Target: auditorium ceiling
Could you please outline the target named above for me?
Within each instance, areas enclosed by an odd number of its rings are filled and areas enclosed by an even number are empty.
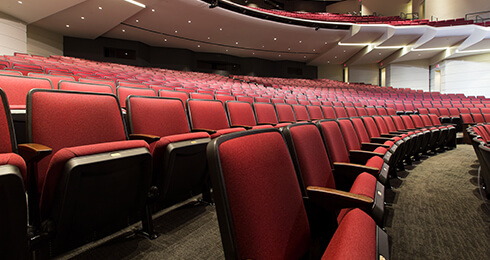
[[[449,27],[411,26],[395,26],[379,24],[367,24],[359,25],[346,23],[310,22],[294,18],[283,18],[279,21],[266,20],[250,14],[260,12],[238,5],[233,11],[220,7],[211,8],[209,3],[199,0],[139,0],[140,5],[123,0],[2,0],[0,12],[10,15],[29,25],[37,26],[66,36],[93,39],[104,37],[138,41],[152,46],[187,49],[198,52],[220,53],[243,57],[253,57],[274,60],[287,60],[304,62],[310,65],[339,64],[354,65],[390,63],[426,59],[431,63],[436,63],[444,59],[490,52],[490,27],[467,25]],[[222,0],[229,6],[237,5],[229,1]]]

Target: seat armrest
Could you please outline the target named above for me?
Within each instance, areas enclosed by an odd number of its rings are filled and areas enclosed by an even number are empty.
[[[33,143],[25,143],[27,144],[22,144],[18,145],[18,150],[21,157],[25,160],[27,164],[40,161],[40,160],[49,155],[52,153],[52,148],[49,147],[44,145]]]
[[[349,177],[349,179],[354,180],[360,174],[364,172],[366,172],[373,175],[377,177],[379,174],[379,169],[374,167],[371,167],[363,165],[350,163],[346,163],[334,162],[334,166],[335,172],[341,175],[345,175]]]
[[[373,137],[369,140],[371,140],[371,142],[378,143],[383,143],[387,141],[396,141],[392,138],[382,137]]]
[[[130,134],[129,136],[130,140],[142,140],[146,141],[149,144],[156,141],[160,140],[160,137],[155,135],[141,134]]]
[[[382,137],[390,138],[398,136],[397,134],[380,134],[381,138]]]
[[[313,186],[307,186],[307,194],[311,202],[324,208],[328,210],[335,210],[345,208],[371,208],[374,202],[375,201],[371,198],[363,195],[355,194],[349,192],[328,188]]]
[[[387,145],[376,143],[362,143],[361,145],[361,149],[367,151],[372,151],[379,147],[382,147],[387,149],[391,148]]]
[[[244,129],[249,130],[253,128],[252,126],[240,125],[232,125],[231,128],[246,128]]]
[[[378,156],[382,158],[384,157],[384,154],[379,153],[375,152],[358,150],[349,150],[351,162],[352,161],[356,163],[364,163],[368,160],[374,156]]]
[[[217,131],[209,129],[207,129],[195,128],[191,130],[194,132],[206,132],[211,135],[212,134],[218,133],[217,132]]]
[[[268,125],[275,126],[278,124],[274,123],[257,123],[257,125]]]

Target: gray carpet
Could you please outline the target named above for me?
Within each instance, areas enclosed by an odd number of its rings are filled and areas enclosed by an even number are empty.
[[[159,237],[154,240],[150,240],[140,234],[136,234],[130,229],[119,233],[90,245],[87,245],[83,247],[59,257],[61,259],[194,259],[224,259],[217,219],[214,207],[199,203],[195,199],[191,199],[177,207],[174,207],[154,215],[154,220],[155,230],[159,233]]]
[[[477,186],[478,161],[471,145],[459,145],[457,149],[436,155],[422,161],[410,170],[397,190],[393,206],[391,223],[387,230],[392,239],[392,259],[490,259],[490,212],[481,199]]]

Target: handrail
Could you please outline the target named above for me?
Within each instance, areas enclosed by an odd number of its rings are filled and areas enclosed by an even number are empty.
[[[483,22],[490,19],[490,10],[486,11],[484,11],[469,13],[465,14],[465,20],[475,20],[473,21],[478,22],[478,18],[482,19],[482,23]],[[470,16],[474,16],[475,17],[474,19],[470,19]],[[486,16],[481,14],[487,14],[487,17],[484,17]]]

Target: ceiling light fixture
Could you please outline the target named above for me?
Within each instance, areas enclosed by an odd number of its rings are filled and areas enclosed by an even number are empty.
[[[100,6],[97,8],[100,10],[104,9]]]
[[[71,26],[68,24],[66,24],[66,27],[69,28]]]
[[[139,2],[132,0],[123,0],[127,2],[143,8],[147,8],[145,7],[147,6]]]
[[[438,47],[434,48],[422,48],[420,49],[412,48],[411,51],[435,51],[439,50],[440,51],[449,49],[449,47]]]
[[[155,9],[150,10],[153,12],[155,12]]]
[[[82,16],[81,19],[84,20],[86,18]]]
[[[18,1],[19,4],[23,4],[23,2],[22,1]]]
[[[338,45],[343,46],[363,46],[361,47],[367,46],[372,44],[370,43],[343,43],[339,41],[338,44]]]
[[[374,46],[374,49],[397,49],[404,48],[407,46]]]
[[[125,29],[122,29],[123,34],[125,31]]]
[[[482,52],[490,52],[490,49],[478,49],[476,50],[456,50],[456,53],[467,53]]]

